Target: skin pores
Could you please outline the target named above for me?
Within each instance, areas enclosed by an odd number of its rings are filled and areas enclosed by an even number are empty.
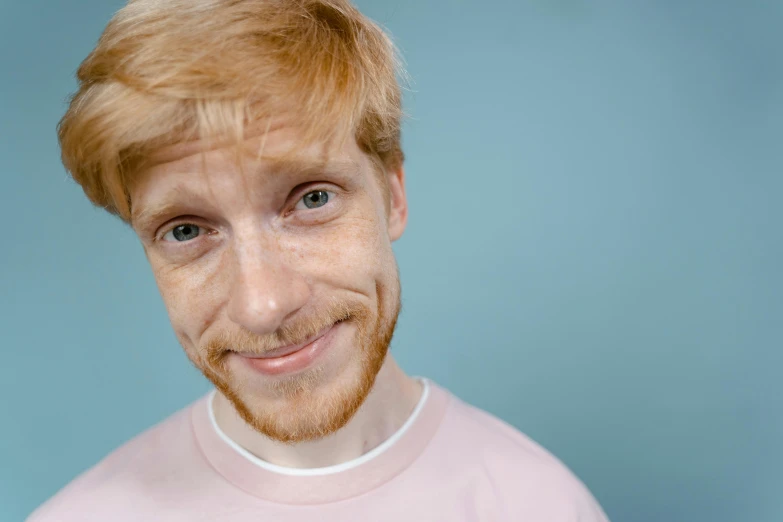
[[[279,128],[244,141],[245,148],[256,153],[237,156],[233,146],[179,154],[173,148],[166,159],[139,173],[131,190],[133,214],[132,223],[141,240],[174,329],[189,359],[221,392],[250,426],[277,441],[290,442],[313,440],[334,432],[346,424],[364,401],[385,359],[400,306],[400,286],[391,243],[402,235],[407,217],[403,170],[381,174],[353,139],[336,149],[317,144],[302,149],[294,158],[284,155],[296,145],[296,134],[291,129]],[[272,374],[255,369],[251,358],[267,355],[274,349],[302,343],[325,332],[322,349],[302,369]]]

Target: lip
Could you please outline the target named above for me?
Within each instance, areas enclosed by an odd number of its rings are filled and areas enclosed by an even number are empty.
[[[278,375],[300,371],[308,367],[324,352],[333,344],[334,337],[342,322],[337,322],[310,339],[297,345],[282,347],[262,355],[254,355],[232,352],[244,360],[243,361],[253,369],[263,374],[270,375]]]
[[[309,344],[322,337],[332,328],[335,326],[336,323],[325,328],[310,338],[303,342],[296,345],[291,345],[277,348],[263,354],[250,354],[240,353],[241,356],[251,359],[269,359],[282,357],[291,354],[300,350]]]

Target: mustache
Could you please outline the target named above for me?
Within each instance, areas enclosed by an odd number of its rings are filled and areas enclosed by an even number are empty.
[[[353,303],[338,303],[301,319],[297,319],[283,325],[271,334],[260,335],[242,328],[234,330],[226,330],[218,333],[207,341],[204,346],[204,352],[209,363],[218,365],[228,352],[233,351],[261,355],[279,348],[303,343],[337,322],[364,318],[369,312],[364,306]],[[358,320],[358,324],[363,325],[364,321]]]

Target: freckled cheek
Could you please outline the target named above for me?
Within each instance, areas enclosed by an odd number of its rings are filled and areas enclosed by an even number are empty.
[[[205,276],[191,270],[180,269],[171,271],[159,270],[154,272],[155,278],[170,319],[173,328],[177,337],[186,349],[191,350],[198,342],[198,335],[206,326],[210,312],[211,293]]]
[[[305,238],[293,238],[285,242],[286,249],[290,252],[296,269],[320,279],[340,280],[355,279],[363,275],[374,276],[382,267],[382,257],[384,250],[379,231],[370,223],[360,223],[349,227],[337,227],[326,229],[315,235],[310,235]]]

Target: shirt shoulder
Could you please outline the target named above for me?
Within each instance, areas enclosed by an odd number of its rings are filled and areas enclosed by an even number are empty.
[[[132,514],[134,520],[144,519],[144,511],[159,514],[176,495],[178,484],[184,484],[196,474],[203,471],[200,466],[206,468],[203,459],[193,459],[198,450],[192,434],[191,409],[196,401],[139,434],[110,453],[99,462],[76,477],[29,515],[25,522],[60,522],[104,520],[123,521],[123,513]]]
[[[546,520],[554,522],[608,522],[607,517],[589,490],[576,475],[556,457],[522,432],[488,412],[471,405],[449,393],[450,401],[440,429],[432,443],[443,460],[439,465],[453,467],[450,473],[462,477],[463,483],[471,483],[471,488],[481,500],[476,503],[493,506],[492,518],[504,520]]]

